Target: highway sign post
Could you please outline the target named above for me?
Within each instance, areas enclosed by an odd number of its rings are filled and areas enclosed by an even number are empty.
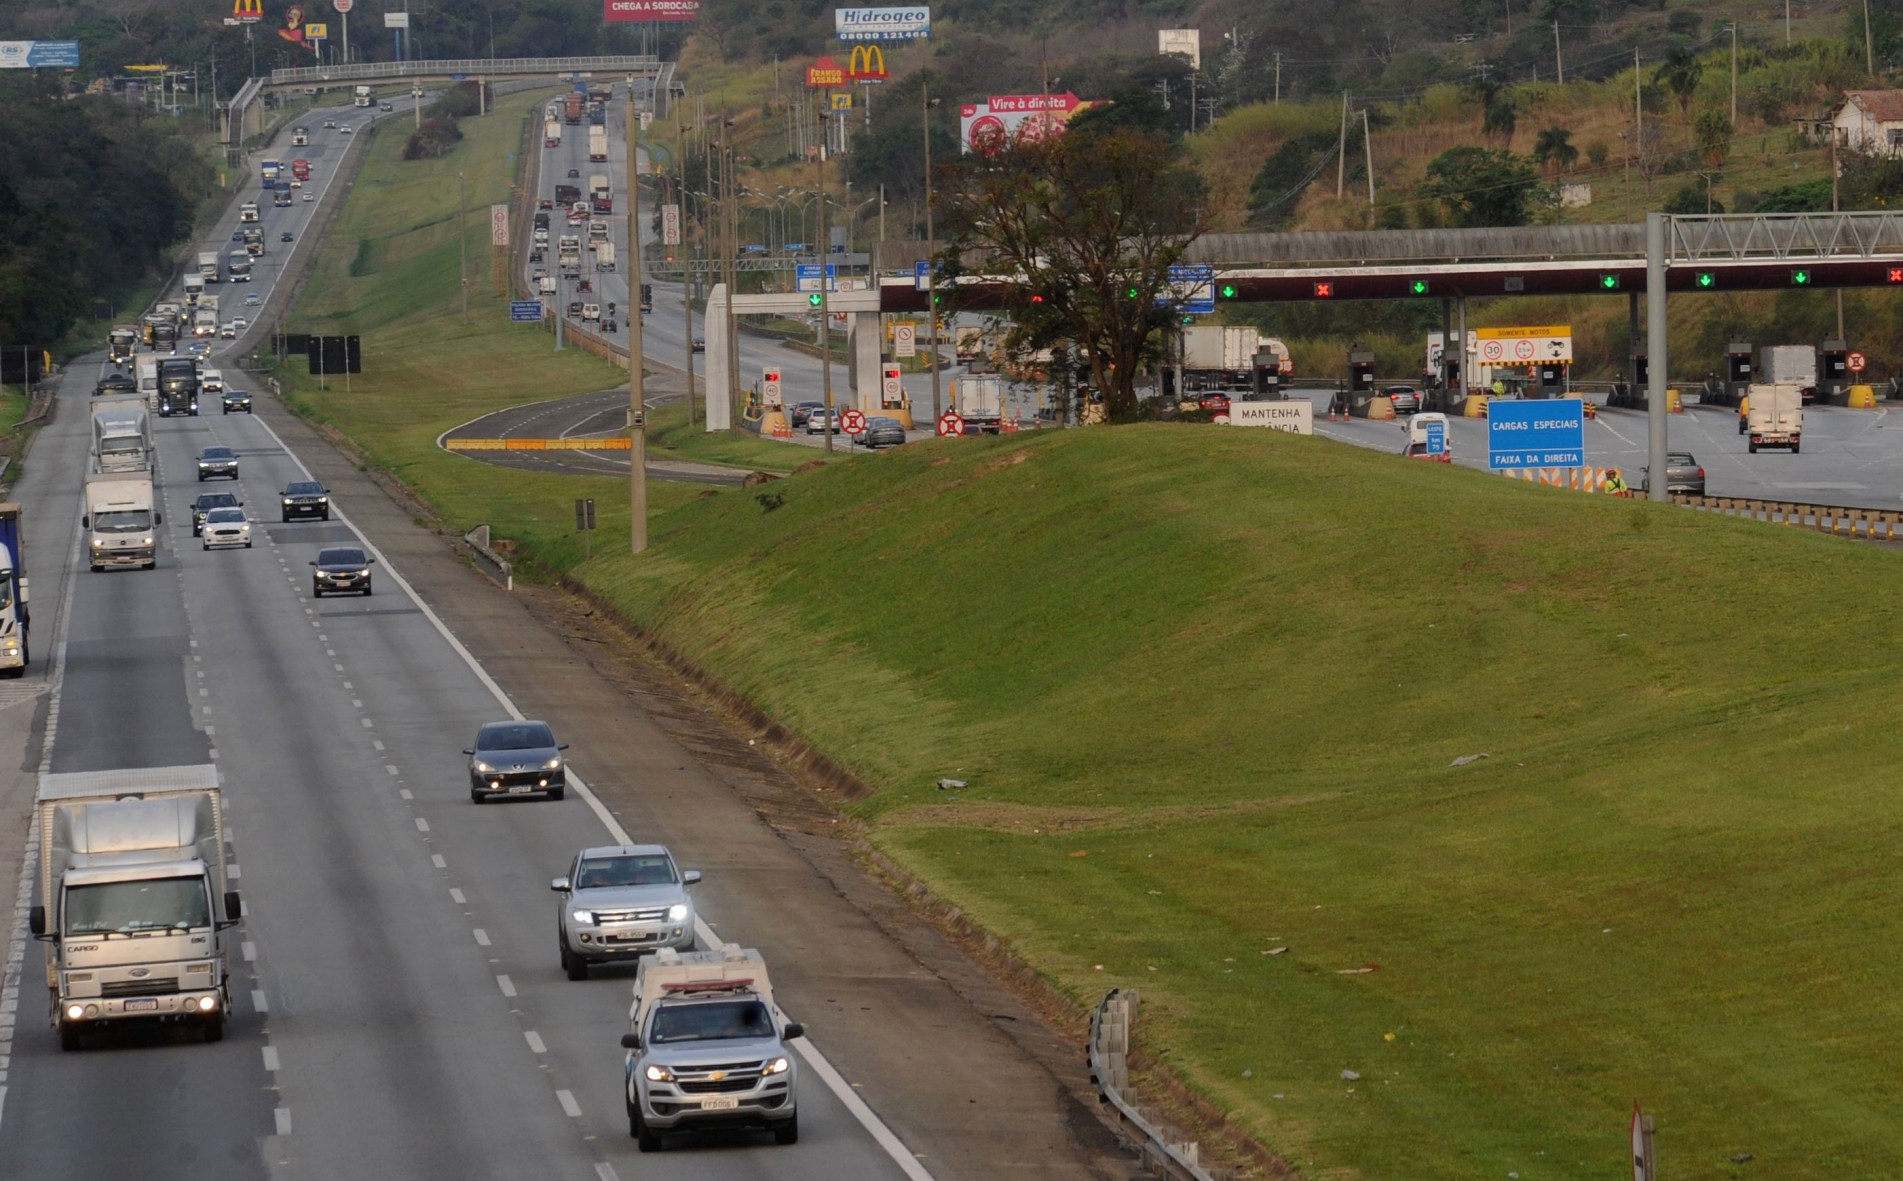
[[[595,501],[591,498],[577,498],[575,502],[576,530],[583,535],[585,544],[585,557],[592,557],[592,533],[596,526]]]
[[[1546,362],[1572,363],[1573,357],[1572,335],[1569,324],[1476,329],[1473,333],[1478,360],[1483,364],[1495,366],[1530,365]]]
[[[1431,422],[1426,425],[1426,447],[1428,455],[1437,457],[1446,454],[1446,424],[1442,422]]]
[[[543,317],[543,303],[539,300],[516,300],[510,302],[510,322],[520,322],[535,323],[540,321]]]
[[[912,357],[916,355],[916,325],[908,320],[893,323],[892,335],[894,356],[900,358]]]
[[[1544,400],[1493,400],[1487,403],[1489,464],[1491,470],[1539,468],[1572,468],[1585,466],[1583,399],[1573,398]]]
[[[957,436],[963,436],[965,428],[965,423],[962,417],[955,411],[947,411],[937,420],[936,429],[938,435],[942,437]]]
[[[1215,310],[1215,279],[1213,266],[1184,265],[1168,267],[1166,292],[1158,297],[1158,302],[1170,305],[1183,314],[1213,314]]]
[[[915,261],[914,268],[915,290],[922,292],[928,291],[931,286],[931,262],[927,260]]]

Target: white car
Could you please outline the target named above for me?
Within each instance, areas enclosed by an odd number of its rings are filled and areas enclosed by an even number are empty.
[[[326,129],[337,129],[337,123],[333,120],[325,120],[322,126]]]
[[[234,317],[232,323],[235,328],[241,331],[247,327],[249,321],[244,317]]]
[[[235,339],[237,332],[237,328],[234,322],[227,321],[220,326],[219,334],[222,339]]]
[[[352,134],[354,131],[354,127],[350,125],[344,125],[339,128],[341,134]]]
[[[302,200],[305,202],[312,202],[314,199],[313,193],[307,191],[302,194]]]
[[[214,548],[232,546],[252,547],[251,526],[242,507],[210,509],[201,529],[201,536],[204,550],[208,551]]]
[[[249,306],[253,306],[257,305],[261,302],[259,294],[255,292],[251,292],[246,294],[244,303]]]
[[[809,435],[818,434],[837,433],[838,425],[830,419],[826,410],[822,408],[814,410],[806,420],[805,427],[805,433]]]

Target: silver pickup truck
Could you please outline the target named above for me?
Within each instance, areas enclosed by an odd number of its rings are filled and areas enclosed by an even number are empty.
[[[695,944],[694,904],[685,887],[701,880],[698,870],[680,871],[666,848],[658,845],[592,847],[578,853],[568,875],[552,880],[551,889],[564,896],[558,914],[560,963],[571,980],[586,980],[590,964],[629,960],[658,949],[691,950]]]

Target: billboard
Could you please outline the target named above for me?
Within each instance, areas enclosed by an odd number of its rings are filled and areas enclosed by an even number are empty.
[[[77,68],[79,64],[79,41],[0,41],[0,68]]]
[[[930,38],[930,6],[915,6],[866,8],[844,8],[835,10],[836,38],[842,41],[901,41]]]
[[[1196,29],[1166,29],[1158,31],[1158,55],[1179,55],[1189,58],[1193,69],[1200,70],[1200,31]]]
[[[652,21],[680,21],[696,19],[700,0],[604,0],[604,20],[611,22]]]
[[[806,87],[815,89],[836,88],[846,85],[846,73],[833,58],[821,56],[806,71]]]
[[[388,29],[407,29],[409,25],[409,14],[405,12],[385,12],[383,16],[384,27]]]
[[[856,84],[885,82],[889,77],[883,48],[875,43],[855,44],[850,52],[847,73],[848,80]]]
[[[507,247],[510,243],[509,218],[509,208],[507,204],[491,204],[492,247]]]
[[[1091,106],[1071,92],[1060,94],[990,96],[985,102],[963,104],[961,108],[961,151],[989,153],[1008,143],[1038,141],[1047,130],[1055,135],[1076,112]]]

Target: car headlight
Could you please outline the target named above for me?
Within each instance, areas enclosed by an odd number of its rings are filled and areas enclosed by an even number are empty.
[[[367,567],[356,572],[356,576],[365,578],[369,577],[370,572]]]
[[[547,761],[544,765],[544,770],[554,770],[559,769],[562,765],[562,759],[559,755]]]
[[[483,774],[489,774],[494,772],[495,768],[484,761],[479,760],[475,762],[474,767],[477,772]]]
[[[667,913],[668,921],[677,923],[686,921],[689,909],[686,903],[676,903],[671,906]]]
[[[765,1077],[783,1073],[790,1069],[790,1063],[787,1057],[782,1056],[768,1063],[762,1073]]]
[[[291,498],[285,497],[282,501],[283,505],[290,506],[293,502]]]
[[[662,1082],[675,1082],[675,1076],[672,1071],[663,1066],[655,1065],[648,1065],[645,1070],[645,1076],[649,1081]]]
[[[317,499],[317,503],[323,504],[327,504],[328,500],[327,496],[322,496]]]
[[[584,925],[595,925],[596,921],[595,913],[590,910],[578,909],[571,912],[571,920]]]

